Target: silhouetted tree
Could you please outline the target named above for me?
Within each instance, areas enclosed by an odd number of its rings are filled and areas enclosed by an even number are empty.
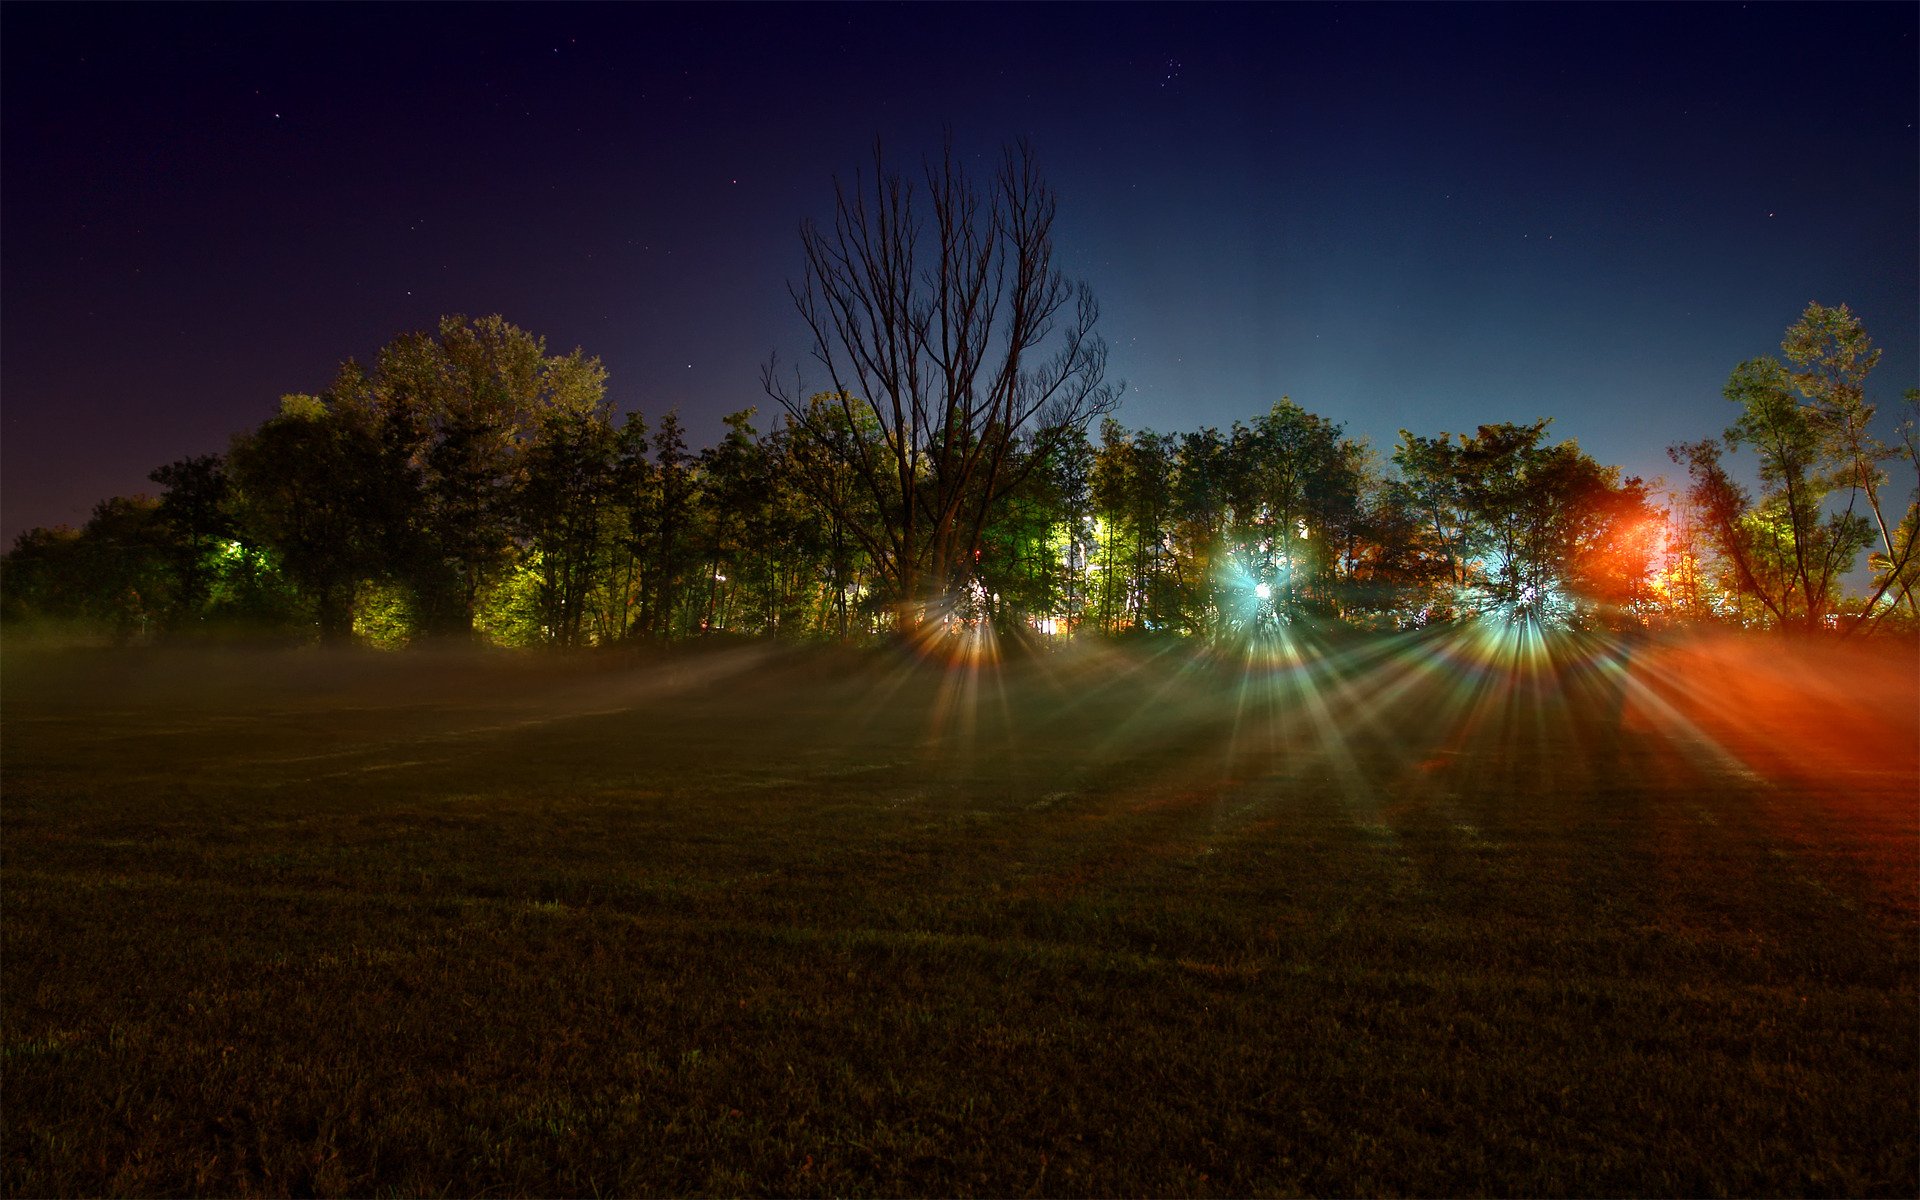
[[[1742,412],[1725,433],[1726,449],[1751,448],[1756,454],[1763,495],[1754,503],[1722,466],[1720,444],[1711,439],[1674,446],[1669,455],[1687,467],[1692,484],[1689,495],[1739,591],[1757,602],[1783,628],[1806,630],[1824,626],[1839,604],[1839,580],[1879,532],[1884,562],[1883,583],[1892,588],[1914,552],[1910,538],[1898,546],[1878,495],[1885,478],[1880,465],[1893,456],[1867,432],[1874,408],[1864,400],[1863,381],[1880,356],[1848,310],[1811,304],[1781,344],[1793,369],[1773,358],[1755,358],[1736,366],[1723,392]],[[1854,511],[1862,497],[1867,501],[1872,520]],[[1855,626],[1870,615],[1871,604],[1850,623]],[[1846,499],[1837,510],[1830,501],[1844,490]]]
[[[1546,444],[1547,418],[1528,424],[1503,423],[1480,426],[1473,435],[1445,435],[1430,440],[1406,433],[1395,459],[1403,476],[1394,501],[1418,515],[1430,559],[1451,587],[1446,607],[1469,613],[1490,609],[1518,618],[1563,620],[1636,601],[1651,565],[1651,548],[1641,526],[1658,517],[1648,504],[1645,485],[1597,463],[1572,441]]]
[[[601,523],[602,548],[600,556],[602,575],[593,612],[597,641],[610,642],[635,636],[647,600],[649,583],[647,553],[643,525],[644,515],[656,504],[657,472],[650,459],[646,420],[640,413],[629,413],[613,438],[613,457],[607,481],[609,507]]]
[[[22,532],[0,563],[0,616],[10,623],[64,622],[85,619],[89,605],[80,559],[82,553],[80,532],[67,525],[36,527]]]
[[[829,592],[827,604],[835,637],[848,638],[867,566],[883,548],[875,533],[883,527],[872,494],[862,487],[854,462],[875,452],[855,447],[855,440],[880,441],[884,435],[867,406],[842,403],[841,398],[823,393],[810,397],[807,427],[791,414],[787,415],[786,456],[793,486],[813,505],[822,523]]]
[[[1215,597],[1221,567],[1232,554],[1226,539],[1231,508],[1228,440],[1211,427],[1181,435],[1176,456],[1170,515],[1176,548],[1172,568],[1179,625],[1189,633],[1205,635],[1213,632],[1219,612]]]
[[[172,606],[166,617],[168,626],[176,629],[199,621],[206,611],[218,569],[217,563],[219,552],[234,532],[234,522],[228,510],[228,488],[224,460],[219,454],[185,458],[155,469],[148,477],[163,488],[156,515],[169,540],[167,557],[173,573]]]
[[[1899,425],[1900,453],[1906,460],[1915,480],[1904,517],[1886,542],[1885,552],[1870,554],[1869,563],[1874,573],[1874,592],[1865,609],[1876,620],[1885,617],[1890,610],[1876,607],[1883,596],[1902,596],[1908,601],[1910,614],[1920,595],[1920,389],[1908,389],[1903,398],[1908,415]]]
[[[1883,465],[1902,457],[1902,449],[1883,444],[1870,430],[1877,408],[1865,398],[1865,381],[1882,357],[1857,317],[1844,305],[1829,307],[1812,302],[1783,338],[1782,349],[1790,368],[1789,377],[1825,435],[1837,482],[1842,480],[1866,500],[1881,547],[1877,559],[1904,567],[1915,555],[1912,538],[1900,542],[1896,521],[1890,521],[1880,491],[1889,482]],[[1902,570],[1886,572],[1886,582],[1897,602],[1905,601],[1911,615],[1920,616],[1920,600],[1905,583]],[[1869,612],[1879,598],[1878,594],[1868,601]]]
[[[656,483],[633,513],[633,533],[650,564],[650,600],[641,613],[642,631],[662,640],[672,636],[693,554],[697,485],[693,469],[696,460],[688,451],[677,411],[668,411],[652,439]]]
[[[991,507],[1020,481],[1015,439],[1031,429],[1041,450],[1113,406],[1114,394],[1104,383],[1106,350],[1094,331],[1098,309],[1088,289],[1070,284],[1054,264],[1053,227],[1057,205],[1029,146],[1006,153],[1000,172],[985,194],[964,174],[951,153],[924,169],[925,209],[913,181],[889,168],[876,147],[873,180],[837,188],[834,218],[826,229],[810,223],[802,229],[807,273],[790,292],[812,335],[811,355],[828,376],[840,420],[824,424],[807,391],[767,368],[764,386],[823,452],[842,456],[872,504],[841,514],[849,526],[877,517],[877,527],[860,531],[904,627],[919,623],[929,606],[943,604],[977,547]],[[840,432],[871,420],[882,437],[845,439]]]
[[[1338,425],[1284,398],[1250,428],[1236,425],[1232,447],[1239,466],[1232,477],[1239,485],[1235,503],[1235,520],[1249,550],[1247,566],[1252,574],[1270,581],[1275,610],[1294,614],[1308,598],[1326,595],[1326,577],[1331,571],[1327,521],[1340,517],[1352,489]]]
[[[608,411],[598,406],[587,410],[563,409],[549,412],[540,419],[539,431],[524,452],[522,481],[514,501],[526,557],[539,579],[536,602],[540,627],[549,643],[565,647],[582,644],[590,593],[597,580],[603,543],[602,526],[615,500],[616,436]]]
[[[282,399],[281,412],[252,433],[235,438],[228,459],[241,527],[251,539],[275,548],[287,578],[311,609],[323,640],[343,640],[352,636],[355,594],[361,582],[383,574],[383,525],[367,502],[384,460],[380,439],[352,412],[317,396],[290,395]]]
[[[4,618],[82,620],[133,637],[161,626],[245,619],[393,646],[419,633],[477,634],[510,644],[579,645],[716,630],[803,638],[908,629],[937,600],[942,621],[983,621],[1021,637],[1151,628],[1230,638],[1272,618],[1398,627],[1479,614],[1557,622],[1727,619],[1800,629],[1912,620],[1920,485],[1897,523],[1887,466],[1904,457],[1920,479],[1920,432],[1909,418],[1896,449],[1874,438],[1863,383],[1879,356],[1847,308],[1811,305],[1783,342],[1786,363],[1758,358],[1735,370],[1726,390],[1741,412],[1726,436],[1672,448],[1691,485],[1671,514],[1654,507],[1647,485],[1547,437],[1548,419],[1425,438],[1402,430],[1391,477],[1373,448],[1286,398],[1252,421],[1171,436],[1103,421],[1096,445],[1085,426],[1109,404],[1089,303],[1050,267],[1052,198],[1021,151],[983,201],[948,162],[926,172],[932,217],[913,229],[912,187],[882,168],[873,195],[842,193],[833,233],[808,230],[809,282],[795,291],[831,374],[878,387],[870,401],[843,387],[789,404],[781,428],[757,435],[751,409],[729,416],[721,440],[696,454],[672,411],[653,429],[636,413],[616,429],[600,364],[577,350],[563,357],[500,318],[453,318],[388,343],[369,372],[349,359],[320,396],[285,396],[279,412],[220,456],[183,459],[153,472],[163,497],[106,500],[82,530],[29,530],[5,558]],[[1756,504],[1722,462],[1735,446],[1756,450],[1764,492]],[[1874,596],[1845,598],[1839,580],[1871,541]]]

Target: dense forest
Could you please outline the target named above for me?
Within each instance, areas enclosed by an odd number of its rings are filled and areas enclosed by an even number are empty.
[[[1476,618],[1590,628],[1709,622],[1784,629],[1888,630],[1915,626],[1917,498],[1894,494],[1886,467],[1920,468],[1911,411],[1895,447],[1874,439],[1862,383],[1877,356],[1848,309],[1812,306],[1786,336],[1783,358],[1742,363],[1726,386],[1736,419],[1723,437],[1672,448],[1687,485],[1671,497],[1551,436],[1548,420],[1402,437],[1384,452],[1286,399],[1232,428],[1160,433],[1089,417],[1035,430],[988,427],[997,480],[943,481],[929,454],[903,484],[862,472],[859,448],[885,451],[889,432],[841,394],[819,392],[762,429],[752,408],[731,415],[717,444],[691,449],[677,415],[617,417],[600,363],[577,350],[561,356],[501,318],[446,317],[436,330],[399,336],[367,368],[349,360],[323,394],[285,396],[277,413],[219,454],[188,458],[153,471],[157,494],[103,500],[82,528],[36,528],[20,536],[4,563],[5,620],[95,629],[129,639],[239,631],[397,646],[421,637],[478,638],[505,645],[570,647],[727,634],[803,639],[865,639],[910,626],[980,627],[1031,640],[1146,630],[1220,640],[1278,624],[1398,629]],[[936,499],[958,516],[938,579],[911,595],[886,560],[903,536],[925,535],[942,518]],[[1729,475],[1728,452],[1751,453],[1763,491],[1753,496]],[[1848,595],[1842,581],[1870,551],[1871,593]]]
[[[1670,448],[1686,482],[1672,495],[1551,437],[1549,419],[1401,437],[1384,452],[1287,399],[1228,428],[1162,433],[1119,425],[1093,296],[1054,265],[1055,196],[1021,144],[982,188],[948,155],[913,177],[889,169],[876,146],[872,174],[838,187],[832,220],[803,226],[804,278],[789,286],[822,387],[768,362],[762,382],[777,418],[757,427],[754,407],[729,415],[717,444],[693,449],[676,413],[618,415],[600,362],[577,349],[561,356],[500,317],[453,317],[391,341],[365,366],[349,359],[322,394],[284,396],[277,413],[218,455],[192,456],[153,471],[159,495],[105,499],[82,528],[31,529],[4,558],[0,611],[9,625],[76,625],[128,639],[234,631],[392,646],[427,637],[564,648],[727,635],[840,640],[985,629],[1030,641],[1139,632],[1227,641],[1286,626],[1403,629],[1474,618],[1583,629],[1695,623],[1850,633],[1920,626],[1920,446],[1913,393],[1895,446],[1877,439],[1865,382],[1881,355],[1848,307],[1810,304],[1773,356],[1740,363],[1724,389],[1736,418],[1722,436]],[[1727,464],[1749,452],[1762,490],[1753,496]],[[1862,552],[1870,554],[1870,594],[1846,594]],[[1901,497],[1888,475],[1892,464],[1916,482]]]

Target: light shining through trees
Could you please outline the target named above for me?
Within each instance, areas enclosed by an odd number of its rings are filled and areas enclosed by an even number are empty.
[[[949,616],[924,624],[912,670],[939,671],[938,702],[928,714],[922,752],[933,759],[991,753],[995,744],[1018,744],[1026,733],[1006,702],[1013,680],[1043,679],[1067,709],[1101,694],[1139,695],[1138,708],[1112,720],[1106,740],[1135,754],[1144,740],[1169,747],[1152,758],[1156,778],[1195,780],[1297,778],[1336,789],[1358,824],[1377,820],[1382,797],[1426,779],[1440,802],[1458,790],[1500,791],[1498,778],[1454,779],[1462,763],[1514,775],[1517,790],[1601,787],[1627,764],[1713,781],[1766,781],[1791,789],[1841,770],[1912,783],[1920,715],[1888,700],[1911,691],[1911,678],[1870,648],[1760,647],[1730,636],[1657,637],[1563,630],[1534,619],[1494,620],[1368,637],[1273,621],[1257,622],[1231,643],[1182,639],[1077,643],[1055,653],[1012,658],[991,624]],[[1286,804],[1284,787],[1262,803]],[[1100,757],[1099,746],[1072,751]]]
[[[890,433],[837,391],[763,434],[751,409],[730,415],[718,444],[692,454],[671,410],[654,427],[638,412],[616,424],[600,364],[579,350],[561,356],[503,319],[447,317],[435,332],[403,335],[379,353],[370,371],[349,360],[324,395],[285,397],[280,413],[218,455],[183,460],[154,471],[164,495],[104,500],[84,529],[31,530],[8,556],[0,616],[10,622],[87,622],[124,640],[236,626],[399,648],[419,637],[558,647],[671,641],[718,634],[800,640],[920,639],[988,625],[999,638],[1172,635],[1227,652],[1271,625],[1381,633],[1479,623],[1597,632],[1706,625],[1873,633],[1914,628],[1920,491],[1898,519],[1900,487],[1920,479],[1920,442],[1908,424],[1899,449],[1870,437],[1858,363],[1841,387],[1758,360],[1742,367],[1729,396],[1794,437],[1760,457],[1771,491],[1756,504],[1722,464],[1726,449],[1711,440],[1674,448],[1692,486],[1663,502],[1652,486],[1549,436],[1549,419],[1427,436],[1404,431],[1388,463],[1334,422],[1284,398],[1253,421],[1173,435],[1102,421],[1097,444],[1074,420],[1031,430],[990,427],[1005,487],[938,479],[961,467],[914,455],[881,477]],[[1872,542],[1873,596],[1848,596],[1842,580]],[[1865,339],[1847,310],[1813,307],[1814,318]]]

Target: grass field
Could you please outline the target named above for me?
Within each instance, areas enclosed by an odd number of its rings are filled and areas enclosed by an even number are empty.
[[[4,871],[0,875],[0,1143],[7,1194],[1916,1194],[1920,1177],[1920,706],[1912,644],[1816,650],[1765,642],[1498,642],[1431,633],[1196,663],[1185,648],[1140,644],[992,663],[740,646],[644,659],[7,650],[0,699]]]

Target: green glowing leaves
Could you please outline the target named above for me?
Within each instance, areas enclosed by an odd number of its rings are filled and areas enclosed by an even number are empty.
[[[1815,303],[1787,333],[1781,345],[1791,366],[1769,357],[1749,360],[1734,368],[1723,394],[1742,410],[1724,437],[1728,449],[1753,449],[1764,492],[1754,504],[1722,467],[1720,446],[1711,440],[1671,448],[1670,456],[1687,466],[1693,482],[1688,498],[1709,533],[1736,591],[1763,608],[1773,624],[1809,629],[1827,625],[1839,602],[1839,580],[1879,532],[1887,566],[1911,557],[1910,540],[1901,556],[1880,504],[1881,463],[1895,456],[1866,432],[1875,410],[1864,399],[1864,380],[1880,356],[1846,306],[1831,308]],[[1882,592],[1897,582],[1895,573],[1881,570]],[[1873,519],[1854,510],[1863,499]]]

